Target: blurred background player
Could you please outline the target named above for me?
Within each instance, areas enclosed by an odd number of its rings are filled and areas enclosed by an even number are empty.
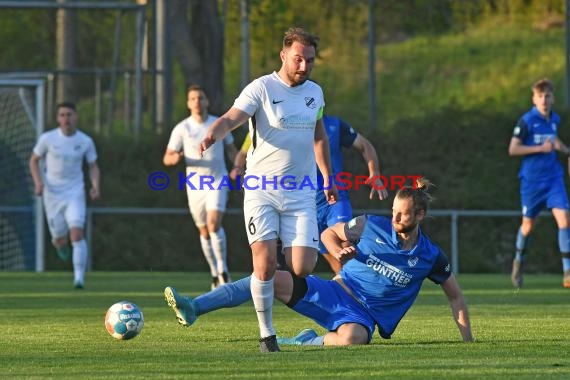
[[[228,186],[222,186],[218,189],[201,188],[200,178],[204,176],[210,176],[214,178],[213,187],[217,188],[222,178],[228,175],[225,162],[224,150],[233,163],[237,151],[233,143],[231,132],[222,140],[215,143],[202,157],[199,150],[201,142],[206,135],[209,126],[218,118],[208,113],[209,101],[203,89],[197,85],[191,85],[187,90],[187,106],[191,115],[176,125],[172,131],[163,159],[164,166],[174,166],[184,158],[186,169],[186,175],[191,177],[187,179],[194,186],[186,185],[189,209],[195,224],[199,231],[202,250],[209,266],[212,279],[212,288],[231,281],[227,261],[227,244],[225,232],[222,223],[224,213],[226,208]]]
[[[389,339],[405,314],[413,304],[426,278],[440,285],[448,300],[454,320],[464,342],[473,342],[468,309],[460,287],[451,271],[450,264],[440,248],[421,231],[420,224],[426,217],[432,197],[428,191],[430,184],[427,179],[419,178],[416,187],[407,187],[399,189],[393,202],[391,219],[383,216],[365,215],[354,218],[347,223],[337,223],[323,232],[322,239],[330,253],[344,265],[339,274],[329,281],[313,275],[302,278],[296,277],[288,271],[277,271],[275,283],[275,297],[297,312],[313,320],[329,331],[321,337],[313,329],[306,329],[294,338],[279,338],[280,344],[303,345],[340,345],[367,344],[371,341],[376,325],[381,338]],[[165,291],[177,300],[178,307],[174,309],[181,325],[191,326],[199,316],[221,308],[238,306],[250,299],[249,279],[245,278],[193,299],[178,294],[174,288],[168,286]]]
[[[522,222],[517,233],[516,244],[516,251],[512,266],[511,279],[514,287],[519,288],[523,286],[523,274],[524,256],[529,237],[535,225],[536,218],[544,207],[550,209],[558,227],[558,238],[559,248],[562,256],[563,276],[563,284],[564,288],[570,288],[570,225],[568,196],[564,185],[564,171],[558,159],[557,150],[567,156],[567,169],[570,173],[570,149],[558,138],[558,131],[561,121],[559,115],[552,111],[552,106],[554,102],[553,83],[547,79],[542,79],[532,85],[532,109],[523,115],[515,126],[508,150],[510,156],[523,156],[519,173],[522,210]]]
[[[272,319],[274,277],[277,259],[277,238],[281,239],[289,268],[298,276],[305,276],[313,270],[317,260],[318,232],[314,191],[308,188],[285,189],[276,183],[287,177],[300,184],[306,177],[316,184],[316,163],[327,179],[331,175],[328,143],[325,130],[321,119],[325,103],[321,86],[309,80],[316,56],[318,38],[301,28],[290,28],[285,34],[280,55],[282,65],[279,71],[258,78],[245,87],[230,109],[212,125],[202,144],[202,151],[206,151],[211,145],[252,117],[249,133],[252,139],[252,146],[248,152],[247,163],[248,174],[262,179],[256,188],[244,188],[244,220],[253,259],[253,273],[251,277],[251,291],[260,329],[260,351],[265,352],[275,352],[279,351]],[[327,200],[333,203],[336,199],[336,188],[333,184],[325,190]],[[263,185],[264,180],[269,180],[276,185]],[[170,296],[172,308],[176,307],[175,301]]]
[[[35,146],[29,162],[30,171],[35,187],[34,191],[36,195],[42,196],[47,220],[53,244],[60,258],[65,261],[69,259],[68,232],[72,247],[72,258],[74,277],[74,287],[81,290],[84,286],[88,260],[88,247],[84,237],[84,229],[86,213],[86,205],[83,166],[85,161],[87,164],[91,188],[88,193],[93,200],[100,197],[100,172],[97,162],[97,155],[94,142],[89,136],[77,129],[78,119],[75,104],[71,103],[62,103],[57,106],[57,118],[58,128],[42,133]],[[40,160],[44,164],[40,170]]]

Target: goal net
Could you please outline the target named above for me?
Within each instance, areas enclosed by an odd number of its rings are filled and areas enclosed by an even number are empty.
[[[30,175],[28,163],[34,145],[40,132],[44,130],[44,85],[42,80],[30,79],[0,79],[0,270],[30,270],[43,271],[43,216],[40,199],[34,195],[33,182]]]

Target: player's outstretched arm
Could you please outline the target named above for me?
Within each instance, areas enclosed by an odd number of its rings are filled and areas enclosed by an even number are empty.
[[[474,340],[472,335],[470,321],[467,306],[461,290],[455,278],[452,273],[448,279],[441,284],[441,286],[448,299],[452,311],[453,317],[462,336],[464,342],[473,342]]]
[[[352,146],[360,152],[367,165],[369,172],[369,177],[366,183],[372,186],[369,199],[373,199],[375,191],[377,192],[379,201],[388,198],[388,192],[385,185],[380,178],[380,166],[378,156],[376,150],[369,140],[360,134],[358,134]]]
[[[205,137],[200,144],[199,150],[200,156],[212,145],[217,141],[222,139],[230,132],[245,123],[251,116],[238,108],[233,107],[211,124]]]
[[[314,141],[314,148],[316,163],[323,177],[324,182],[323,184],[325,196],[329,204],[334,204],[338,198],[338,192],[334,183],[335,182],[330,180],[333,175],[331,165],[329,143],[328,139],[322,118],[317,121],[315,130]]]
[[[521,140],[517,137],[512,137],[509,145],[508,152],[510,156],[519,156],[540,153],[549,153],[555,148],[554,145],[556,143],[548,139],[542,144],[533,146],[528,145],[524,145]]]

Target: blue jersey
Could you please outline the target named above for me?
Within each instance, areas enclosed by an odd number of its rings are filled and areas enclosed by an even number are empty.
[[[548,138],[552,143],[556,140],[560,123],[560,117],[555,113],[551,111],[550,119],[548,120],[534,107],[522,116],[519,120],[513,132],[513,137],[520,139],[523,145],[530,146],[537,146],[543,144]],[[557,156],[557,151],[554,150],[549,153],[540,153],[525,155],[522,159],[521,165],[519,173],[519,178],[529,181],[549,181],[558,177],[563,177],[563,170]]]
[[[355,259],[348,261],[343,267],[340,274],[345,284],[349,287],[356,298],[373,318],[379,329],[380,335],[384,338],[389,338],[402,318],[413,303],[419,292],[423,281],[426,277],[437,284],[444,282],[451,274],[450,265],[446,257],[438,246],[432,242],[420,231],[416,246],[410,250],[402,250],[389,218],[375,215],[364,215],[353,219],[345,225],[345,232],[348,240],[356,244],[358,255]]]
[[[343,162],[342,147],[348,148],[352,146],[357,136],[357,132],[349,125],[337,117],[325,115],[323,118],[323,122],[325,127],[329,142],[332,171],[332,175],[335,176],[339,173],[343,172]],[[322,190],[317,190],[316,200],[317,208],[327,205],[329,205]],[[339,190],[338,193],[339,199],[348,199],[348,190]],[[317,180],[319,184],[323,184],[323,177],[317,167]]]

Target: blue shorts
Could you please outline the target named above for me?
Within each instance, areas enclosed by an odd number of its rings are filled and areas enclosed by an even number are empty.
[[[545,207],[549,209],[555,208],[562,209],[569,209],[568,197],[563,178],[561,177],[551,181],[537,182],[533,181],[529,181],[522,179],[520,188],[522,211],[523,216],[534,219],[541,211]]]
[[[310,274],[306,279],[308,289],[304,297],[297,302],[292,309],[301,314],[313,320],[321,326],[330,331],[336,331],[342,324],[349,323],[357,323],[368,329],[368,343],[372,338],[375,327],[375,322],[366,310],[335,281],[331,280],[324,280]]]
[[[352,208],[349,199],[341,199],[331,205],[327,204],[317,207],[317,219],[319,235],[327,228],[334,225],[339,222],[349,222],[352,218]],[[319,253],[327,253],[325,246],[319,241]]]

